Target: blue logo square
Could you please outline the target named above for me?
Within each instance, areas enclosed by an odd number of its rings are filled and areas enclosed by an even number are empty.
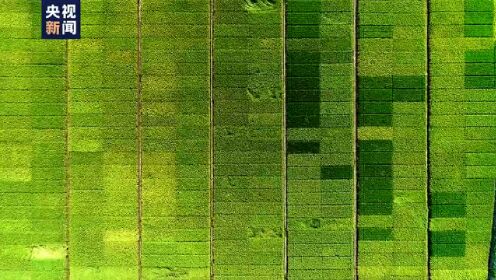
[[[42,22],[41,20],[42,28],[42,39],[80,39],[80,34],[81,30],[80,19],[81,9],[80,0],[42,0]]]

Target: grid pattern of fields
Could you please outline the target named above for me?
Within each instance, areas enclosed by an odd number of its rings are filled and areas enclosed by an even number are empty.
[[[288,279],[327,279],[331,274],[333,279],[352,279],[354,272],[354,222],[353,147],[354,130],[353,117],[353,94],[354,78],[353,65],[353,2],[348,0],[330,1],[307,1],[289,0],[287,4],[286,59],[286,83],[287,173],[288,273]]]
[[[141,58],[142,62],[141,79],[142,88],[138,99],[142,102],[141,119],[137,121],[141,136],[138,151],[142,150],[142,178],[137,181],[142,181],[142,247],[141,251],[143,272],[138,276],[144,279],[208,279],[210,262],[209,165],[210,106],[209,87],[210,76],[209,57],[209,2],[205,0],[197,1],[188,1],[187,5],[181,1],[143,0],[142,5],[142,43]]]
[[[130,1],[114,1],[92,0],[85,3],[85,18],[81,21],[86,34],[82,40],[65,42],[66,54],[66,94],[67,106],[66,127],[67,139],[66,168],[66,181],[68,221],[66,241],[70,279],[135,279],[137,275],[137,208],[136,203],[137,161],[135,140],[137,136],[135,126],[136,110],[135,99],[137,84],[135,64],[136,58],[136,14],[134,6]],[[116,14],[111,18],[107,17],[106,12]]]
[[[426,148],[426,65],[426,4],[424,0],[406,0],[384,1],[363,0],[359,2],[358,42],[358,163],[358,255],[359,277],[366,279],[427,279],[427,241]]]
[[[0,279],[100,279],[341,280],[494,279],[495,257],[494,217],[496,166],[496,54],[494,0],[83,0],[81,41],[40,40],[41,1],[0,0],[0,255]]]
[[[431,197],[430,231],[431,235],[431,263],[432,279],[487,279],[487,263],[494,201],[495,163],[494,133],[496,124],[494,117],[496,112],[492,76],[494,72],[494,43],[492,25],[494,4],[492,0],[478,1],[469,0],[447,1],[432,1],[432,21],[430,37],[431,62],[431,107],[432,113],[431,132],[431,149],[430,153],[432,172],[430,177]]]
[[[3,155],[0,165],[1,206],[0,211],[1,222],[0,231],[0,277],[4,279],[58,279],[64,272],[66,251],[65,246],[67,221],[65,207],[65,184],[64,157],[66,146],[64,130],[67,104],[65,98],[65,46],[59,43],[39,40],[39,30],[35,22],[39,22],[41,15],[41,3],[18,1],[1,1],[0,6],[0,124],[0,149]]]
[[[213,102],[213,203],[213,256],[215,261],[212,273],[216,279],[257,279],[264,280],[283,278],[284,244],[282,165],[283,118],[282,85],[282,25],[280,5],[261,1],[223,0],[214,2],[213,33],[213,82],[212,86]]]

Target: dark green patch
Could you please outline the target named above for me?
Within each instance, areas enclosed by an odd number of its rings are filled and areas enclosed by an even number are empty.
[[[393,112],[393,106],[392,102],[379,102],[375,101],[377,102],[365,102],[360,104],[359,106],[359,110],[360,110],[362,114],[392,114]]]
[[[321,227],[321,220],[317,218],[313,218],[315,219],[311,219],[310,223],[309,221],[309,225],[311,228],[315,228],[316,229]]]
[[[393,124],[393,102],[421,102],[425,101],[426,77],[422,75],[416,76],[409,76],[394,75],[390,76],[376,77],[359,76],[359,92],[358,125],[361,127],[370,126],[374,127],[379,126],[391,127]]]
[[[394,75],[393,78],[393,88],[398,89],[424,89],[425,87],[426,81],[425,76],[400,76]]]
[[[464,205],[456,205],[438,204],[434,204],[430,206],[431,210],[431,214],[433,218],[450,218],[465,217],[466,215],[466,206]]]
[[[494,69],[495,65],[492,63],[467,63],[465,66],[465,75],[470,76],[494,76]]]
[[[316,13],[308,12],[306,13],[288,13],[286,16],[286,21],[288,25],[311,25],[320,24],[321,13]],[[292,1],[287,4],[289,8],[289,6],[292,5]]]
[[[492,25],[493,23],[493,13],[491,12],[465,12],[464,23],[467,25],[481,25],[479,24],[488,25]]]
[[[465,37],[493,37],[493,26],[491,25],[465,25],[464,28],[464,33]]]
[[[494,49],[486,49],[482,50],[477,50],[467,51],[465,54],[465,75],[464,84],[465,88],[470,89],[492,89],[496,88],[495,64]]]
[[[476,50],[466,51],[465,54],[465,62],[468,63],[494,63],[494,49],[484,49],[480,50]]]
[[[288,75],[286,79],[287,101],[286,108],[287,106],[286,122],[288,128],[320,128],[320,52],[316,51],[311,52],[307,51],[287,51],[287,65]],[[319,38],[319,25],[289,25],[287,31],[288,38]]]
[[[465,83],[464,81],[465,88],[470,89],[491,89],[495,88],[495,77],[493,76],[465,76]]]
[[[423,102],[425,101],[426,91],[423,89],[394,89],[393,92],[393,101],[396,102]]]
[[[361,89],[359,93],[359,100],[376,101],[393,101],[393,90],[391,89]]]
[[[361,176],[368,177],[391,177],[392,179],[393,172],[392,168],[392,164],[376,165],[370,165],[360,164],[359,167],[359,172]]]
[[[465,205],[466,203],[466,193],[462,192],[433,192],[431,198],[431,204],[438,204],[443,205],[441,204],[460,205]]]
[[[313,76],[299,77],[287,77],[286,79],[287,87],[292,90],[294,89],[301,90],[316,90],[320,88],[320,78],[319,76],[315,76],[311,75]],[[301,67],[305,67],[307,66],[303,66]]]
[[[338,165],[334,166],[321,166],[321,176],[320,176],[322,180],[346,179],[350,179],[353,178],[353,169],[351,165]]]
[[[287,38],[295,39],[302,38],[319,38],[320,36],[320,29],[318,25],[288,25],[287,30]]]
[[[393,183],[391,179],[390,178],[370,177],[360,178],[360,191],[375,190],[392,190],[393,188]]]
[[[287,152],[289,154],[318,154],[320,151],[320,142],[318,141],[288,141]]]
[[[391,215],[393,211],[393,204],[387,203],[365,203],[359,202],[359,207],[358,214],[361,215]]]
[[[287,1],[286,7],[288,14],[290,13],[303,12],[320,12],[321,10],[321,5],[320,1],[311,1],[305,0],[299,1],[295,0],[297,1]]]
[[[358,121],[358,125],[361,127],[369,126],[374,127],[384,127],[384,126],[388,127],[392,126],[392,121],[393,117],[392,114],[360,114]]]
[[[431,240],[433,243],[448,244],[464,244],[465,242],[465,232],[463,231],[448,230],[444,231],[433,231],[431,234]]]
[[[493,0],[465,0],[464,5],[464,37],[493,37],[493,19],[494,5]]]
[[[388,140],[360,140],[359,142],[359,146],[360,152],[369,152],[374,151],[378,152],[383,151],[393,151],[393,148],[392,141]]]
[[[358,155],[359,163],[359,194],[358,192],[359,212],[362,215],[388,215],[392,214],[393,206],[393,184],[392,180],[393,172],[392,164],[393,150],[393,143],[389,140],[361,140],[358,145],[359,151]]]
[[[392,76],[380,77],[359,76],[358,78],[359,86],[360,89],[383,89],[392,88],[392,84],[393,80],[392,81]]]
[[[465,255],[465,243],[466,239],[465,232],[461,231],[434,231],[430,233],[430,255],[440,257],[460,257]]]
[[[484,11],[492,11],[494,6],[493,1],[494,0],[465,0],[464,2],[464,6],[465,12]]]
[[[430,250],[430,256],[435,257],[463,257],[465,254],[465,244],[432,244]]]
[[[314,102],[319,103],[320,101],[320,91],[318,90],[287,90],[287,102]]]

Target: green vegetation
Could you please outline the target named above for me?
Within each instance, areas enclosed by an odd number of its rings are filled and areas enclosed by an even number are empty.
[[[282,29],[281,4],[270,1],[244,1],[215,1],[213,24],[213,97],[214,101],[213,112],[213,166],[214,170],[213,201],[213,243],[215,264],[212,271],[216,279],[255,279],[266,280],[283,278],[284,244],[282,160],[283,130],[282,63]]]
[[[67,105],[64,98],[64,44],[60,42],[41,41],[39,25],[30,24],[40,20],[40,3],[20,1],[16,6],[14,1],[0,2],[0,135],[2,159],[0,165],[1,210],[0,243],[0,279],[58,279],[64,272],[66,251],[65,242],[65,232],[64,155],[65,146],[64,135],[64,123]]]
[[[492,71],[486,69],[494,60],[494,42],[491,22],[484,19],[488,16],[493,17],[493,0],[480,1],[462,0],[448,2],[432,1],[430,42],[431,58],[431,142],[431,157],[432,174],[430,179],[432,211],[430,223],[431,241],[431,269],[432,279],[487,279],[489,246],[491,237],[495,177],[493,139],[490,132],[496,124],[492,119],[493,110],[489,108],[496,99],[491,96],[494,88]],[[463,30],[458,27],[465,25]]]

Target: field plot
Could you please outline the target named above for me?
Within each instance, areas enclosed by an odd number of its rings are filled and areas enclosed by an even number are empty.
[[[0,280],[44,279],[104,280],[108,279],[331,280],[460,280],[494,279],[496,260],[494,215],[496,175],[496,83],[495,0],[83,0],[81,40],[40,40],[41,1],[0,0],[0,244]]]
[[[353,93],[354,79],[353,56],[353,2],[340,0],[324,1],[307,1],[289,0],[287,4],[286,62],[286,119],[287,131],[288,245],[288,279],[328,279],[329,275],[334,279],[353,279],[354,269],[354,169],[353,164],[354,152]]]
[[[0,135],[2,159],[0,163],[1,208],[0,245],[0,279],[63,279],[66,255],[65,212],[65,177],[64,164],[65,146],[64,127],[66,112],[66,105],[64,92],[65,78],[64,42],[39,40],[40,3],[29,1],[11,1],[0,1]]]
[[[213,20],[213,123],[214,127],[213,152],[214,183],[213,188],[213,257],[215,264],[213,270],[216,279],[281,279],[284,274],[284,253],[283,168],[283,142],[282,37],[282,20],[281,5],[266,1],[221,0],[214,3],[215,14]]]
[[[359,276],[365,279],[427,279],[427,228],[426,143],[426,13],[426,2],[421,0],[377,1],[363,0],[359,2],[358,41],[358,212],[358,256]]]
[[[143,39],[142,52],[142,123],[141,133],[143,157],[142,166],[142,199],[143,203],[142,224],[143,234],[142,251],[143,279],[208,279],[210,272],[210,160],[210,81],[209,1],[205,0],[183,2],[178,1],[144,0],[142,10],[142,35]]]
[[[67,127],[67,183],[69,216],[67,221],[68,231],[69,274],[71,279],[136,279],[138,274],[137,186],[136,104],[137,74],[136,65],[137,47],[136,6],[133,1],[125,0],[115,1],[93,0],[85,2],[82,14],[82,29],[86,34],[81,40],[68,41],[66,59],[67,74],[66,87],[66,96],[68,104]],[[109,17],[106,13],[113,13],[115,17]]]
[[[495,165],[494,133],[496,124],[494,117],[496,110],[494,106],[494,53],[495,45],[492,24],[494,5],[493,1],[446,1],[432,0],[430,44],[431,54],[431,107],[432,113],[430,154],[432,170],[431,182],[430,257],[432,279],[486,279],[494,199]]]

